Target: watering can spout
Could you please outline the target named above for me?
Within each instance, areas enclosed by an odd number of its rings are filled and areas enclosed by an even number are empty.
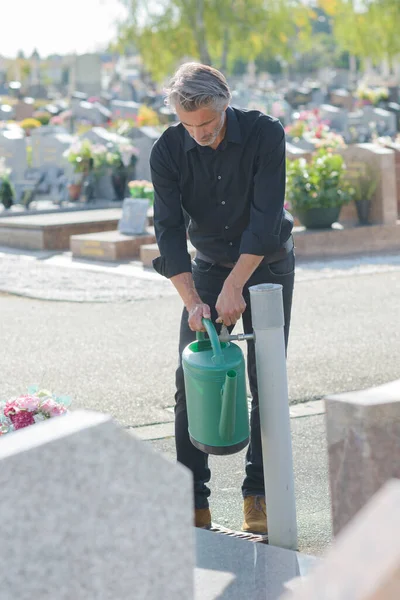
[[[236,405],[237,383],[237,374],[235,370],[231,370],[227,372],[224,384],[221,391],[222,397],[222,404],[219,428],[219,434],[224,441],[228,442],[234,437],[236,418]]]

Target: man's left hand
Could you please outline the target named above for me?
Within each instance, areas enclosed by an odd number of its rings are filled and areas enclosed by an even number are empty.
[[[218,297],[216,305],[216,308],[218,315],[216,322],[225,324],[226,326],[235,325],[246,308],[246,302],[245,302],[242,294],[243,288],[235,286],[234,284],[226,280],[221,292]]]

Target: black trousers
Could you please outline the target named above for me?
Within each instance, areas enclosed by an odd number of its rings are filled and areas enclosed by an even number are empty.
[[[182,353],[184,348],[196,339],[196,334],[188,327],[188,313],[184,308],[181,321],[179,348],[179,365],[176,372],[175,417],[175,436],[177,460],[193,472],[195,508],[207,508],[210,491],[206,484],[210,481],[211,474],[208,464],[208,455],[196,448],[189,440],[184,379],[182,364]],[[242,489],[243,496],[264,495],[264,484],[256,367],[254,341],[247,341],[247,361],[249,385],[252,397],[252,406],[250,419],[251,435],[246,457],[245,474]],[[262,263],[253,274],[244,288],[243,295],[247,306],[242,316],[244,333],[253,333],[252,324],[249,287],[263,283],[274,283],[283,285],[283,299],[285,323],[284,330],[286,349],[288,341],[294,280],[295,259],[293,250],[282,260],[269,264]],[[203,302],[210,306],[212,319],[219,333],[220,327],[215,321],[217,317],[215,306],[225,280],[230,273],[230,269],[218,265],[214,265],[196,258],[192,264],[192,269],[195,286]]]

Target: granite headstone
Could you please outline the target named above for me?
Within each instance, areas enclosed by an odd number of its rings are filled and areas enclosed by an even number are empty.
[[[12,129],[0,132],[0,156],[5,157],[7,166],[12,169],[12,180],[19,180],[24,178],[25,172],[28,166],[27,159],[27,152],[25,135],[17,130],[10,130]]]
[[[186,469],[167,460],[133,435],[121,429],[109,416],[98,413],[77,411],[6,435],[1,439],[0,450],[0,509],[2,517],[2,542],[0,546],[1,578],[0,597],[5,600],[72,600],[119,600],[136,599],[190,600],[193,596],[194,545],[193,532],[193,503],[191,477]]]
[[[122,212],[122,216],[119,222],[118,228],[121,233],[127,235],[138,235],[146,233],[146,229],[148,221],[148,217],[147,215],[149,207],[149,200],[145,198],[127,198],[123,201]]]
[[[394,382],[370,389],[326,397],[326,415],[330,482],[332,505],[333,529],[335,536],[368,501],[377,490],[389,479],[395,477],[400,478],[400,379]]]
[[[292,591],[284,595],[280,600],[398,600],[400,596],[400,535],[400,480],[393,480],[386,483],[348,525],[344,528],[322,560],[305,579],[292,582]]]

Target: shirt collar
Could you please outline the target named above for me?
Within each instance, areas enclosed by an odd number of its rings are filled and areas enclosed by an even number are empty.
[[[222,150],[225,149],[228,142],[240,144],[242,140],[241,134],[240,127],[236,114],[233,108],[229,106],[226,111],[227,123],[227,128],[225,137],[220,146]],[[190,135],[185,128],[184,145],[184,149],[186,152],[196,147],[201,150],[205,149],[202,146],[198,145],[194,139]]]

